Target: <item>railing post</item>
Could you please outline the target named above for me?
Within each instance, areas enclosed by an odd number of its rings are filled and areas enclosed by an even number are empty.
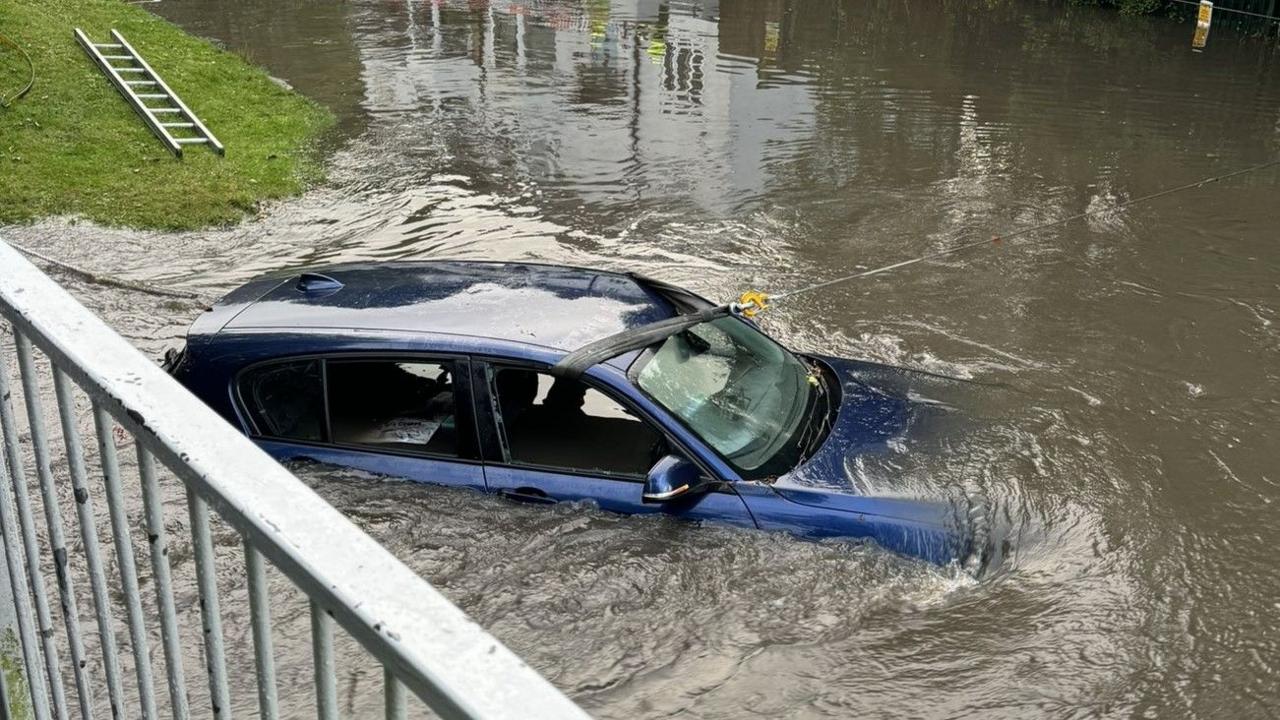
[[[187,486],[187,496],[193,551],[196,563],[197,585],[200,600],[203,636],[213,716],[219,720],[225,720],[231,717],[229,690],[226,667],[215,561],[211,535],[208,505],[198,494],[195,488]]]
[[[41,633],[44,638],[45,669],[50,673],[49,681],[54,691],[54,709],[59,720],[66,717],[55,650],[50,635],[44,632],[49,620],[37,558],[29,508],[26,503],[25,479],[17,449],[17,432],[11,407],[6,358],[0,354],[0,430],[6,449],[0,461],[0,530],[3,534],[4,549],[8,574],[0,583],[0,615],[12,607],[20,639],[24,666],[19,666],[9,647],[0,651],[0,681],[7,680],[5,668],[18,666],[26,677],[31,707],[36,720],[45,720],[51,716],[45,695],[46,687],[40,664],[42,652],[37,648],[29,592],[37,603]],[[18,715],[17,688],[5,684],[1,701],[6,718]],[[19,502],[16,506],[8,491],[11,485]],[[10,628],[14,625],[0,618],[0,626]],[[33,566],[24,574],[24,558]],[[38,584],[33,588],[27,584],[30,579]]]
[[[39,480],[48,533],[48,541],[53,558],[55,575],[59,589],[60,605],[70,648],[70,657],[81,717],[86,718],[93,717],[93,697],[79,622],[79,613],[69,565],[69,557],[65,540],[61,512],[52,474],[47,443],[44,416],[35,374],[33,351],[29,340],[15,326],[15,345],[29,424],[37,476]]]
[[[150,656],[130,531],[122,494],[119,465],[113,438],[113,422],[110,416],[95,400],[92,404],[98,443],[99,455],[116,554],[121,587],[126,605],[131,647],[135,663],[138,695],[144,720],[156,720],[155,694],[150,662]]]
[[[405,720],[406,714],[406,701],[404,687],[397,679],[391,669],[384,667],[384,700],[385,720]]]
[[[8,492],[9,478],[5,463],[0,461],[0,520],[8,574],[0,573],[0,718],[26,718],[28,712],[25,703],[19,701],[23,679],[29,691],[28,700],[34,706],[39,706],[36,717],[40,720],[48,719],[48,707],[35,637],[31,629],[30,604],[26,597],[20,558],[21,551],[17,544],[17,533],[13,531],[13,513]],[[10,683],[11,677],[20,682]],[[19,586],[15,593],[14,584]]]
[[[247,539],[244,543],[244,553],[258,685],[260,720],[278,720],[279,714],[272,642],[269,598],[266,575],[262,556]]]
[[[171,583],[171,576],[168,557],[168,545],[162,503],[153,459],[150,453],[139,443],[135,443],[150,551],[153,583],[159,610],[171,709],[173,720],[188,720],[189,712],[176,612]]]
[[[123,689],[110,597],[100,550],[93,503],[87,483],[87,473],[82,446],[74,415],[75,401],[71,381],[55,363],[53,370],[54,388],[58,407],[83,551],[89,576],[91,593],[97,624],[111,714],[113,718],[124,717]]]
[[[333,637],[332,620],[326,611],[313,600],[310,605],[313,646],[313,660],[318,720],[338,720],[335,668],[333,653]]]

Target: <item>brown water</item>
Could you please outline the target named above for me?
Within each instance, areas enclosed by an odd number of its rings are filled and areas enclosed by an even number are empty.
[[[979,582],[863,547],[603,515],[583,508],[536,510],[462,493],[301,467],[316,487],[599,718],[900,717],[1274,717],[1280,714],[1280,435],[1280,237],[1280,170],[1274,168],[940,261],[800,297],[770,310],[764,325],[794,347],[906,365],[976,380],[953,393],[957,431],[907,448],[891,461],[896,485],[974,485],[998,503],[1012,548],[1000,568]],[[341,115],[330,183],[234,229],[180,236],[118,231],[57,222],[9,231],[11,238],[99,270],[217,295],[262,270],[343,260],[454,257],[540,260],[636,269],[726,299],[750,287],[779,291],[1117,202],[1274,158],[1280,151],[1280,79],[1274,47],[1214,29],[1207,53],[1190,52],[1190,26],[1024,0],[622,2],[443,3],[164,0],[148,7],[253,58]],[[81,297],[148,352],[175,342],[199,308],[72,284]],[[283,698],[302,716],[310,699],[306,606],[277,615]],[[347,715],[373,717],[381,689],[377,671],[353,659],[338,670]],[[233,536],[222,537],[230,646],[246,659],[248,632]],[[255,707],[249,663],[235,667],[241,715]]]

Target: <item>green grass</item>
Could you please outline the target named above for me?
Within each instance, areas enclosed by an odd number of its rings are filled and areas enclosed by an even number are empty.
[[[80,215],[101,224],[179,230],[232,223],[255,211],[259,201],[295,195],[323,176],[316,140],[334,123],[330,112],[273,82],[263,71],[141,9],[118,0],[6,0],[0,3],[0,32],[28,51],[36,67],[36,85],[26,97],[0,110],[0,224],[26,222],[50,215]],[[72,36],[78,26],[94,41],[107,42],[111,27],[122,33],[227,148],[224,159],[199,146],[186,148],[182,161],[173,157],[99,71]],[[0,43],[0,97],[10,97],[27,81],[27,65],[13,49]]]
[[[19,643],[12,630],[7,628],[0,633],[0,670],[4,675],[10,703],[10,716],[15,720],[26,720],[32,717],[31,705]]]

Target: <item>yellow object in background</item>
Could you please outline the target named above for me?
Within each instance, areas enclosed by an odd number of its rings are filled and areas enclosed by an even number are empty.
[[[1201,0],[1196,27],[1192,44],[1193,50],[1199,51],[1205,47],[1211,23],[1213,8],[1213,3],[1208,0]]]
[[[764,49],[765,53],[771,55],[776,54],[778,48],[780,35],[780,26],[778,22],[766,21],[765,24]]]

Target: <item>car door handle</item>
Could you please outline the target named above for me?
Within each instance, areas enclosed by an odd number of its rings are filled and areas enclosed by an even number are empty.
[[[498,494],[503,497],[521,502],[540,504],[555,504],[557,501],[541,490],[534,488],[522,487],[520,488],[499,490]]]

